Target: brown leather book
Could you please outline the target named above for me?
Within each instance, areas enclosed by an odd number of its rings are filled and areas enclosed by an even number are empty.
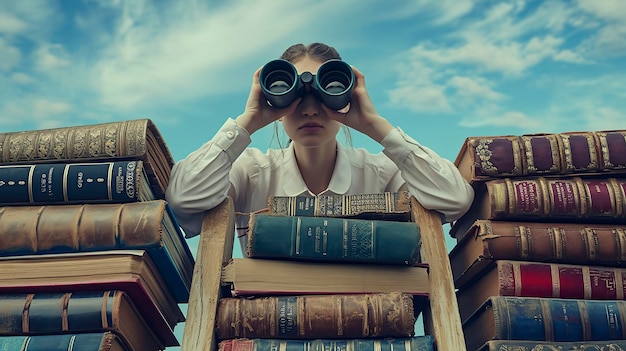
[[[189,298],[194,262],[193,256],[164,199],[154,201],[108,204],[58,205],[0,207],[0,257],[36,254],[84,252],[117,249],[136,249],[147,250],[152,260],[166,283],[164,287],[169,288],[177,302],[186,302]]]
[[[160,350],[167,346],[175,346],[179,344],[166,343],[167,337],[160,338],[149,326],[136,308],[133,302],[125,292],[117,290],[108,290],[104,291],[92,291],[57,293],[44,293],[0,294],[0,307],[3,323],[0,323],[0,336],[26,335],[31,336],[53,334],[106,332],[113,332],[120,336],[124,343],[129,346],[131,350]]]
[[[533,178],[508,178],[485,181],[477,190],[473,204],[467,212],[457,221],[452,224],[450,235],[459,240],[477,219],[503,220],[568,222],[583,222],[617,224],[626,223],[626,178],[600,177],[535,177]]]
[[[146,251],[142,250],[108,250],[83,253],[51,254],[23,256],[0,257],[0,294],[10,293],[71,292],[113,289],[125,291],[131,298],[136,307],[147,322],[159,336],[167,337],[178,323],[184,321],[184,316],[180,308],[165,285],[163,280]]]
[[[508,296],[562,298],[600,300],[625,300],[626,268],[611,267],[523,261],[501,260],[496,260],[487,268],[485,273],[473,279],[457,291],[457,298],[461,320],[465,320],[483,304],[491,296]]]
[[[0,133],[0,164],[29,164],[41,162],[58,162],[99,161],[117,159],[142,159],[156,197],[163,198],[173,164],[173,158],[159,131],[150,119],[137,119],[124,121],[66,127],[15,132]]]
[[[320,295],[296,296],[276,296],[249,298],[224,298],[219,301],[216,325],[217,335],[219,340],[238,338],[283,338],[287,339],[388,337],[410,337],[414,335],[415,318],[412,295],[399,293],[380,294]]]
[[[485,268],[495,260],[515,260],[590,265],[626,267],[626,223],[618,225],[552,222],[548,223],[534,222],[518,222],[483,220],[477,220],[450,252],[449,257],[455,285],[459,287],[483,272]]]
[[[612,130],[610,131],[587,131],[556,133],[544,133],[517,135],[485,136],[468,137],[463,144],[455,162],[464,178],[471,183],[496,178],[526,176],[555,175],[576,175],[594,173],[623,173],[626,169],[626,130]]]

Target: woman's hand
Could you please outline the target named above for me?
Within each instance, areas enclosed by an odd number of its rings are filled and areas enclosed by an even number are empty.
[[[355,85],[353,90],[348,112],[340,112],[333,110],[322,104],[322,107],[329,117],[365,134],[380,143],[384,137],[394,128],[386,119],[379,115],[366,89],[364,74],[354,67],[352,67],[355,77]]]
[[[253,75],[252,85],[251,88],[244,112],[236,118],[236,122],[239,126],[244,128],[251,134],[282,117],[293,113],[301,99],[302,98],[297,98],[290,106],[280,109],[274,108],[269,105],[262,91],[259,78],[261,69],[260,67]]]

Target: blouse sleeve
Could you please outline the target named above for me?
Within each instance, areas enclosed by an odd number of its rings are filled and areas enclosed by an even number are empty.
[[[446,221],[456,220],[468,210],[474,198],[473,188],[464,180],[455,165],[451,162],[441,157],[433,151],[419,143],[404,133],[399,127],[391,131],[381,142],[384,148],[383,153],[393,161],[401,171],[401,175],[408,187],[409,192],[426,208],[436,210],[445,215]]]
[[[243,128],[238,126],[233,119],[228,119],[212,139],[190,154],[184,159],[176,163],[172,169],[166,194],[166,198],[187,237],[195,236],[200,233],[204,212],[220,204],[227,197],[230,187],[229,174],[233,163],[251,142],[248,132]]]

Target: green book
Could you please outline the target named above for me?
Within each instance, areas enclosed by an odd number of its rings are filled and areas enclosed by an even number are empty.
[[[486,342],[478,351],[538,351],[542,350],[546,351],[550,351],[554,350],[559,351],[622,351],[626,350],[626,340],[615,340],[579,342],[533,341],[516,340],[494,340]]]
[[[247,253],[250,258],[303,260],[337,262],[359,262],[400,265],[414,265],[419,263],[420,257],[421,236],[419,226],[413,222],[406,222],[327,217],[283,216],[259,213],[251,215],[248,237]]]
[[[244,351],[267,350],[298,350],[321,351],[344,351],[348,350],[357,351],[432,351],[434,348],[434,337],[430,335],[425,335],[408,338],[387,338],[365,339],[316,339],[294,340],[268,339],[231,339],[220,342],[218,346],[218,351],[226,351],[231,350]]]
[[[98,333],[60,334],[40,335],[0,336],[0,350],[5,351],[131,351],[116,334],[111,332],[100,332]]]

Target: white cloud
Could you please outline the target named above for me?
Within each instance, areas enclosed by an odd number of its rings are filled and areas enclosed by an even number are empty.
[[[445,93],[445,88],[440,86],[430,85],[432,86],[407,86],[396,87],[388,92],[390,103],[398,107],[403,107],[415,112],[435,112],[439,113],[448,112],[452,110]]]
[[[0,70],[9,70],[19,64],[22,56],[20,50],[16,47],[9,44],[0,36]]]
[[[34,59],[36,63],[36,67],[40,70],[47,71],[56,70],[56,69],[68,67],[71,63],[69,55],[61,44],[52,44],[48,43],[40,46],[34,53]]]
[[[490,100],[503,100],[504,95],[493,90],[492,90],[490,86],[492,84],[482,77],[473,78],[460,76],[454,76],[448,81],[448,85],[456,90],[456,93],[460,96],[471,98]]]
[[[14,15],[12,13],[4,12],[0,9],[0,33],[17,33],[23,31],[26,27],[26,23],[25,23]]]
[[[498,115],[474,116],[470,118],[464,118],[460,123],[461,126],[476,128],[479,127],[487,127],[492,126],[501,127],[516,128],[524,130],[540,130],[546,127],[544,120],[529,117],[525,113],[518,111],[508,111]]]
[[[9,78],[11,82],[22,85],[30,84],[34,81],[33,77],[27,74],[20,72],[15,72],[11,74]]]
[[[582,0],[577,0],[576,5],[583,10],[601,19],[619,22],[626,23],[626,9],[623,0],[596,0],[592,1]]]

